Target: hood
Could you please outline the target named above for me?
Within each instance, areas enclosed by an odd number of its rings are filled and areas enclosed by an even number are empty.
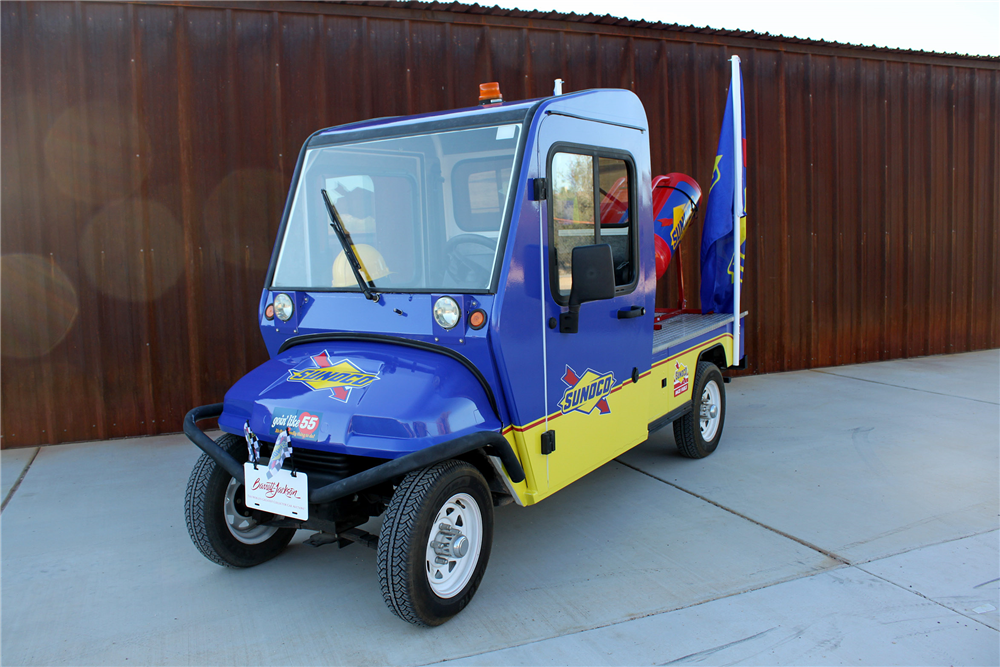
[[[501,429],[487,392],[473,370],[459,360],[429,348],[404,346],[386,342],[338,340],[302,344],[291,348],[247,374],[228,391],[219,423],[224,431],[242,435],[246,421],[261,440],[273,442],[280,431],[288,429],[294,447],[363,456],[392,459],[475,431]]]

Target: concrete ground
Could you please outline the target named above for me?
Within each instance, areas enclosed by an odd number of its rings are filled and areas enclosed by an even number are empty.
[[[220,568],[199,555],[187,536],[182,509],[185,483],[199,451],[179,435],[2,452],[2,613],[0,659],[5,664],[421,664],[450,660],[467,664],[711,664],[1000,665],[1000,459],[1000,350],[737,379],[728,386],[728,414],[721,448],[706,460],[686,460],[677,455],[670,428],[534,508],[499,508],[493,552],[482,586],[467,610],[439,629],[418,629],[396,619],[383,604],[375,573],[375,552],[362,547],[304,546],[304,530],[281,557],[248,571]]]

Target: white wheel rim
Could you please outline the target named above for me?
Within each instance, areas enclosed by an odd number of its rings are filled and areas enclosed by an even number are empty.
[[[712,441],[717,434],[721,418],[721,394],[718,385],[714,380],[709,380],[703,389],[700,405],[700,424],[702,439],[706,442]]]
[[[259,544],[270,538],[278,529],[274,527],[259,524],[250,516],[245,505],[245,496],[242,484],[231,478],[226,490],[223,510],[226,525],[232,535],[239,541],[245,544]]]
[[[454,597],[462,591],[473,577],[481,552],[483,536],[483,523],[481,511],[477,503],[468,493],[458,493],[449,498],[439,510],[432,525],[425,552],[425,569],[430,587],[438,597],[446,599]]]

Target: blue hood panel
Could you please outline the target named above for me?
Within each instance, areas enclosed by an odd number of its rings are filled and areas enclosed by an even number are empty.
[[[480,382],[462,362],[435,351],[401,346],[385,342],[339,340],[302,344],[291,348],[247,374],[227,392],[219,426],[227,432],[242,435],[246,421],[262,440],[273,442],[280,431],[288,427],[294,447],[371,457],[392,459],[478,430],[500,431],[501,425]]]

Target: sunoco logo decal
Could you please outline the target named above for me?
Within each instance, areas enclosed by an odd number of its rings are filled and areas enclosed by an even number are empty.
[[[568,386],[559,403],[560,410],[564,414],[574,411],[590,414],[596,409],[602,414],[611,413],[607,398],[615,384],[612,372],[602,374],[589,369],[580,377],[567,364],[565,373],[561,380]]]
[[[689,371],[687,366],[676,360],[673,386],[675,398],[687,391],[689,387]]]
[[[331,361],[328,352],[324,350],[321,354],[310,357],[316,367],[300,370],[289,370],[288,382],[301,382],[314,391],[330,389],[333,398],[342,402],[347,402],[353,389],[359,389],[367,387],[380,378],[378,373],[370,373],[363,370],[348,359],[343,359],[336,362]]]

